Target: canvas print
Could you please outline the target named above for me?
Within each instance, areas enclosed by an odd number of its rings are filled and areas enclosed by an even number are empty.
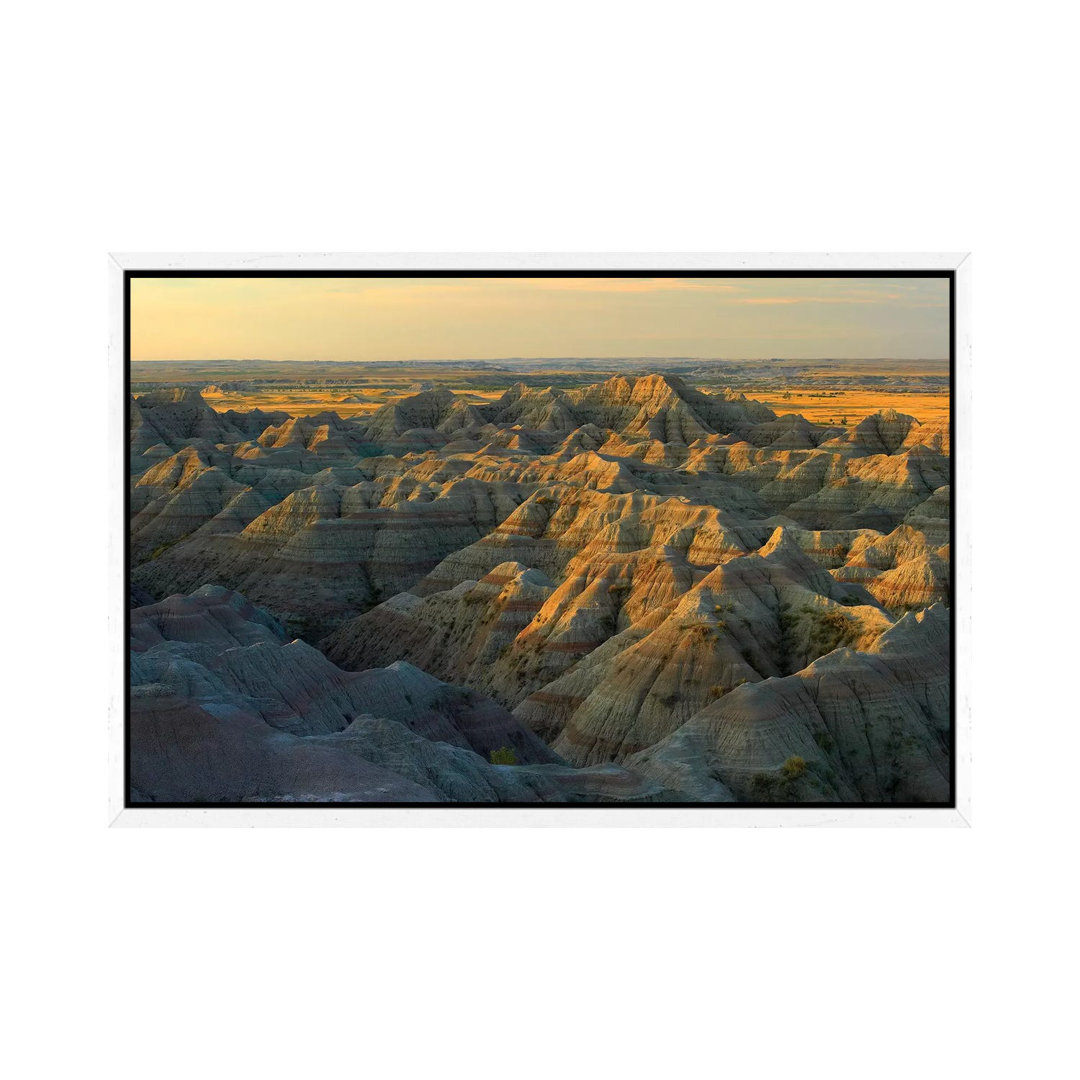
[[[809,273],[126,272],[128,665],[126,795],[128,806],[372,805],[657,806],[948,806],[954,804],[950,456],[953,272]]]

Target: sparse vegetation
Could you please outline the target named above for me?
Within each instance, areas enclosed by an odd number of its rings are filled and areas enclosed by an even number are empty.
[[[516,752],[513,748],[504,746],[490,752],[489,756],[491,764],[498,765],[518,765],[518,760]]]
[[[768,773],[762,772],[757,772],[751,777],[750,786],[755,793],[765,795],[771,793],[776,784],[776,778]]]
[[[154,548],[149,557],[151,561],[159,557],[179,542],[179,539],[164,543]]]
[[[806,761],[800,756],[794,755],[787,758],[781,767],[781,773],[785,779],[789,781],[797,779],[806,772]]]
[[[767,802],[771,801],[782,802],[790,801],[796,797],[796,783],[806,776],[813,785],[816,780],[808,771],[807,763],[801,756],[793,755],[786,759],[782,766],[775,772],[760,771],[752,775],[750,781],[750,792],[755,799]]]
[[[850,643],[857,636],[858,630],[857,624],[853,619],[839,611],[830,610],[822,613],[817,616],[818,625],[812,635],[812,639],[821,646],[823,654],[829,652],[836,648]]]

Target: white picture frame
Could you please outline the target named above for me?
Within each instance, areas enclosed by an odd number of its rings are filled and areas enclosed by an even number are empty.
[[[971,258],[969,253],[738,253],[479,253],[155,254],[121,253],[109,255],[109,334],[108,353],[110,453],[117,455],[110,465],[109,612],[109,822],[114,827],[690,827],[969,827],[972,821],[971,798],[972,733],[969,676],[971,669]],[[125,553],[124,486],[127,482],[125,407],[127,388],[124,299],[126,272],[155,270],[346,271],[415,270],[419,275],[432,270],[707,271],[951,271],[954,275],[952,414],[954,533],[952,537],[954,588],[954,654],[955,806],[946,808],[819,807],[734,807],[688,804],[684,807],[608,806],[530,808],[525,806],[307,807],[275,806],[163,808],[126,806],[124,789],[127,571]]]

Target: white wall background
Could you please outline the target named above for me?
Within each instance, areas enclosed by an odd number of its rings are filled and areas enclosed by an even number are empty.
[[[142,1077],[633,1077],[722,1075],[858,1077],[1059,1076],[1071,1061],[1069,991],[1076,961],[1073,810],[1077,765],[1074,664],[1075,483],[1070,474],[1076,403],[1074,63],[1066,6],[1035,0],[1017,8],[977,3],[505,3],[124,3],[23,5],[5,18],[2,317],[6,414],[5,689],[6,962],[13,1075]],[[106,251],[186,251],[975,251],[975,828],[962,831],[358,831],[106,830],[105,427]]]

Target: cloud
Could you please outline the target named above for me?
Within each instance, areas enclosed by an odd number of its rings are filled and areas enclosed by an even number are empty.
[[[736,290],[738,286],[724,282],[682,278],[545,278],[531,279],[505,279],[509,282],[519,281],[539,289],[582,292],[625,293],[640,293],[682,290]]]
[[[459,304],[488,305],[492,310],[534,299],[546,304],[555,304],[578,297],[615,298],[626,295],[664,294],[690,290],[700,294],[715,293],[717,300],[727,299],[727,291],[742,289],[739,285],[718,281],[672,278],[532,278],[499,277],[495,278],[456,278],[358,279],[357,284],[330,283],[320,293],[330,301],[352,303],[358,300],[383,307],[423,305],[451,300]]]
[[[686,278],[641,277],[637,278],[571,277],[424,278],[419,276],[415,278],[385,279],[358,279],[346,282],[332,281],[322,287],[323,294],[354,297],[360,295],[384,298],[395,295],[408,299],[477,293],[488,295],[504,290],[521,292],[550,291],[577,293],[635,294],[687,290],[722,291],[739,290],[741,286],[726,282]]]
[[[898,295],[894,294],[880,294],[873,296],[777,296],[743,297],[732,298],[732,302],[739,304],[756,305],[780,305],[814,303],[827,304],[873,304],[904,299]]]

